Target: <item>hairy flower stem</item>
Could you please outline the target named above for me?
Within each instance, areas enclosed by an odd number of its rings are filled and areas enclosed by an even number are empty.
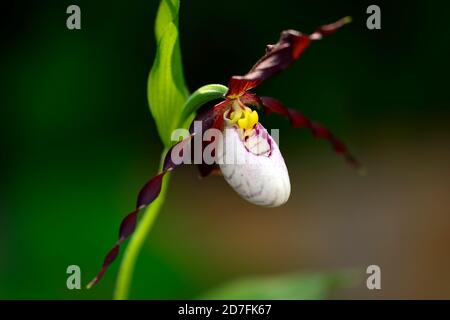
[[[114,296],[114,300],[124,300],[128,299],[130,290],[131,283],[136,264],[137,258],[148,235],[165,200],[169,182],[170,172],[165,175],[163,180],[160,194],[154,202],[146,208],[142,218],[139,222],[138,225],[125,250],[119,270]],[[167,148],[162,151],[159,170],[162,170],[164,158],[168,150]]]

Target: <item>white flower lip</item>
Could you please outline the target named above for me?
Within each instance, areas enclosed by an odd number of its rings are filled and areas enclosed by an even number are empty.
[[[278,146],[262,125],[258,123],[246,139],[242,134],[242,130],[235,127],[225,129],[223,141],[219,142],[218,147],[218,163],[225,179],[230,185],[241,197],[254,204],[269,207],[276,207],[285,203],[289,199],[291,187],[288,172],[285,163]]]

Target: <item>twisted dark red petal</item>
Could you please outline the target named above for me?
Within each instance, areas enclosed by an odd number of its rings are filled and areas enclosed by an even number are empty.
[[[136,208],[141,209],[151,203],[159,194],[161,190],[162,182],[162,180],[164,176],[167,171],[167,168],[166,170],[149,180],[140,191],[138,195]]]
[[[170,148],[165,157],[163,171],[149,180],[143,187],[138,194],[136,208],[133,212],[129,213],[122,221],[119,230],[119,237],[115,244],[106,256],[99,272],[91,282],[87,285],[88,289],[100,281],[110,264],[116,259],[119,252],[119,247],[135,230],[139,211],[152,203],[160,194],[162,185],[163,178],[167,172],[177,168],[180,164],[176,164],[172,161],[171,152],[176,145],[185,144],[189,142],[192,136],[192,135]]]
[[[138,209],[128,214],[122,221],[119,230],[119,241],[123,241],[124,240],[132,234],[135,229],[137,220]]]
[[[348,163],[360,170],[362,169],[361,163],[349,152],[348,148],[327,129],[321,124],[313,122],[305,116],[296,110],[285,107],[282,103],[275,99],[270,97],[259,97],[266,114],[275,113],[282,115],[288,118],[294,128],[307,128],[313,135],[313,136],[319,139],[323,139],[329,141],[335,152],[343,156]]]
[[[350,21],[351,20],[347,17],[337,21],[337,22],[319,27],[313,34],[307,35],[295,30],[286,30],[282,32],[279,40],[276,44],[267,46],[265,55],[259,60],[256,63],[248,73],[244,75],[231,77],[228,84],[229,90],[226,95],[227,97],[234,98],[242,95],[247,91],[256,87],[264,81],[287,68],[300,57],[303,52],[309,45],[312,40],[319,40],[324,36],[332,33]]]
[[[109,266],[116,258],[118,254],[119,250],[119,244],[117,244],[113,246],[113,247],[108,253],[105,258],[101,268],[99,272],[95,277],[87,286],[88,289],[100,281]]]

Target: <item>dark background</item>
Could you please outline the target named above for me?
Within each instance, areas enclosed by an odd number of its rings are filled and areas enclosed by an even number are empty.
[[[289,128],[285,119],[269,117],[261,119],[267,128],[281,128],[280,145],[290,172],[292,187],[291,201],[277,209],[260,208],[244,202],[219,176],[200,181],[194,168],[182,168],[173,176],[169,197],[139,258],[132,288],[132,298],[192,298],[221,283],[246,275],[354,269],[363,270],[372,263],[382,266],[382,291],[367,291],[364,282],[334,295],[339,298],[450,298],[450,180],[448,60],[448,4],[443,1],[373,2],[382,8],[382,30],[369,30],[365,27],[369,2],[337,1],[185,1],[181,3],[180,21],[181,43],[186,77],[191,91],[207,83],[226,83],[230,75],[245,73],[262,54],[266,44],[277,40],[281,30],[291,28],[311,33],[315,27],[351,14],[353,23],[323,41],[314,43],[291,69],[259,87],[256,92],[276,97],[324,124],[342,138],[368,167],[368,176],[360,177],[329,150],[328,144],[312,139],[308,133]],[[68,291],[66,287],[66,267],[72,263],[81,266],[84,285],[95,274],[107,249],[114,242],[120,219],[132,208],[138,188],[155,172],[162,147],[147,106],[146,81],[155,53],[153,27],[158,0],[118,2],[104,1],[18,1],[4,5],[2,19],[0,145],[0,299],[38,299],[111,298],[118,262],[110,269],[101,284],[93,290]],[[82,30],[73,31],[66,29],[66,8],[73,3],[81,6]]]

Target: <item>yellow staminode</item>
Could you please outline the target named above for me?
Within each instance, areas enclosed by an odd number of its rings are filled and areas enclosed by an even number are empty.
[[[240,108],[236,110],[231,112],[230,116],[230,120],[229,118],[231,124],[235,124],[242,116],[243,112]]]
[[[246,107],[245,109],[241,111],[242,110],[235,111],[231,113],[231,119],[230,119],[232,123],[236,123],[237,121],[237,124],[241,129],[246,130],[252,129],[258,122],[259,118],[257,112],[253,110],[253,112],[250,108]]]

